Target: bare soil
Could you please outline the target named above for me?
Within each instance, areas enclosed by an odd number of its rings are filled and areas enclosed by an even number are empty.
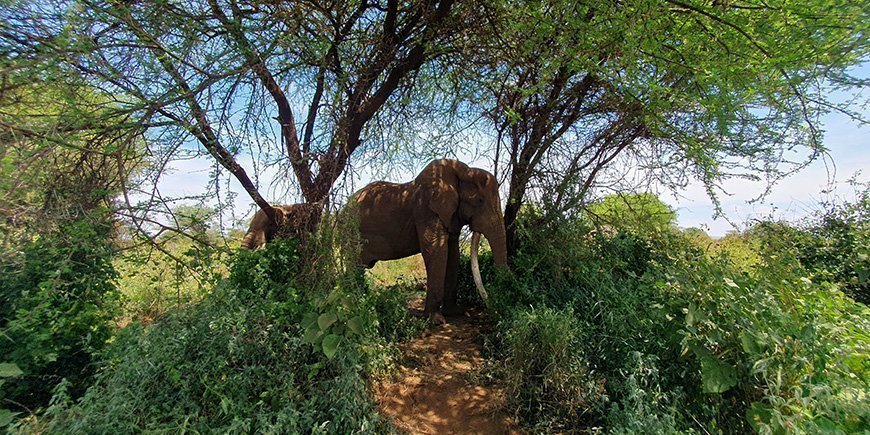
[[[463,316],[449,317],[446,324],[432,327],[421,336],[402,345],[403,359],[400,364],[400,372],[397,377],[381,382],[375,386],[375,394],[381,413],[392,420],[395,427],[401,431],[413,434],[515,434],[522,433],[515,422],[502,411],[504,396],[502,390],[495,386],[475,382],[474,375],[484,363],[480,350],[482,342],[481,329],[487,326],[482,313],[472,310]]]

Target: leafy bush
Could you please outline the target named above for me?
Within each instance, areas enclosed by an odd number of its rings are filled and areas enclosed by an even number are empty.
[[[754,429],[763,432],[813,432],[835,430],[851,433],[867,429],[870,408],[862,398],[868,390],[870,374],[867,370],[867,359],[870,343],[865,333],[870,327],[870,310],[849,300],[834,285],[827,282],[814,283],[793,257],[767,257],[756,273],[737,274],[710,264],[702,265],[684,280],[673,282],[674,290],[686,291],[692,297],[685,319],[685,348],[700,361],[704,392],[729,396]]]
[[[587,422],[601,422],[614,432],[658,431],[791,432],[836,430],[850,432],[867,429],[868,353],[867,308],[844,297],[835,283],[826,281],[827,275],[807,271],[796,258],[796,251],[765,249],[760,240],[751,238],[741,245],[755,256],[751,264],[721,251],[709,254],[692,239],[672,229],[648,234],[620,228],[591,233],[582,221],[555,222],[547,225],[521,225],[524,239],[513,262],[513,276],[497,276],[482,263],[492,285],[491,297],[501,319],[496,336],[516,338],[506,349],[528,349],[545,362],[538,335],[516,333],[515,314],[556,310],[561,316],[547,320],[579,332],[573,353],[584,365],[574,370],[603,378],[609,408],[602,399],[585,411]],[[558,406],[539,407],[538,413],[528,412],[526,402],[514,402],[518,413],[530,415],[538,425],[560,419]],[[516,382],[506,373],[506,383]]]
[[[369,288],[371,303],[376,314],[378,334],[389,342],[400,342],[417,336],[427,325],[427,321],[421,317],[415,317],[410,314],[408,308],[408,299],[412,292],[417,288],[415,284],[402,282],[389,286]]]
[[[173,258],[153,248],[149,242],[138,246],[134,243],[124,249],[121,255],[114,259],[113,263],[119,274],[117,286],[121,292],[124,315],[131,318],[152,319],[158,317],[173,307],[194,303],[202,299],[215,283],[228,274],[226,265],[229,252],[225,250],[199,244],[179,235],[161,237],[158,242]]]
[[[785,223],[761,222],[746,232],[748,236],[758,240],[764,250],[772,254],[793,256],[814,276],[840,285],[842,290],[856,300],[865,304],[870,303],[870,227],[867,222],[870,217],[870,190],[864,190],[855,203],[825,204],[825,208],[808,221],[796,226]]]
[[[242,432],[291,433],[310,430],[317,433],[373,430],[381,424],[371,403],[361,369],[360,356],[355,346],[345,346],[331,359],[303,340],[300,322],[304,313],[311,311],[314,304],[304,283],[298,280],[301,260],[294,241],[271,242],[264,251],[239,253],[231,267],[231,276],[200,304],[175,310],[148,326],[136,323],[125,328],[107,354],[106,365],[95,384],[78,403],[67,403],[63,411],[55,411],[47,430],[60,432],[125,433],[148,431]]]
[[[409,317],[402,287],[379,288],[369,292],[360,272],[342,265],[347,255],[344,247],[335,245],[334,235],[343,234],[339,226],[326,226],[301,248],[295,240],[273,241],[262,251],[239,251],[232,260],[229,276],[199,303],[174,309],[148,326],[135,321],[121,332],[106,354],[96,382],[79,401],[72,401],[61,388],[44,418],[28,429],[48,432],[101,433],[162,432],[188,431],[214,433],[329,433],[384,432],[387,428],[379,418],[366,385],[366,376],[388,372],[397,354],[394,342],[417,332],[422,322]]]
[[[548,430],[576,428],[582,423],[588,410],[603,398],[603,380],[597,379],[588,369],[580,351],[579,345],[583,339],[580,324],[570,309],[562,311],[547,308],[516,311],[500,328],[503,353],[500,357],[499,369],[503,374],[506,392],[515,410],[523,420]]]
[[[0,267],[0,306],[2,306],[0,360],[13,362],[23,370],[25,375],[6,381],[1,396],[31,410],[46,405],[55,385],[64,378],[69,380],[72,395],[80,395],[88,385],[95,368],[92,363],[102,350],[114,331],[113,319],[118,312],[119,293],[113,283],[117,276],[111,262],[113,248],[108,240],[113,224],[104,214],[95,211],[86,219],[63,223],[58,230],[40,236],[25,246],[18,256],[5,258]]]
[[[645,355],[638,352],[630,352],[626,357],[621,379],[615,379],[610,388],[620,400],[611,404],[605,415],[605,419],[610,433],[621,434],[652,433],[662,434],[689,433],[693,431],[680,429],[687,426],[683,420],[685,417],[677,406],[683,399],[680,389],[664,387],[661,383],[658,358],[654,355]]]
[[[17,365],[13,363],[0,363],[0,388],[6,382],[5,378],[14,378],[24,374]],[[18,413],[8,409],[0,408],[0,429],[2,429],[9,425],[14,419]]]

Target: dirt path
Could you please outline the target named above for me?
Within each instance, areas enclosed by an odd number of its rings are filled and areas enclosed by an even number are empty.
[[[479,312],[472,311],[464,316],[448,318],[448,323],[431,329],[418,338],[403,344],[403,357],[398,377],[383,382],[375,387],[375,394],[382,414],[390,418],[398,430],[414,434],[510,434],[521,433],[514,422],[500,411],[504,396],[499,388],[474,382],[472,378],[474,371],[480,368],[483,362],[480,352],[483,318]]]

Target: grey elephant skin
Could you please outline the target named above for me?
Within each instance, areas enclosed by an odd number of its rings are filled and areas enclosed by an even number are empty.
[[[489,240],[496,266],[506,267],[506,247],[505,230],[497,182],[494,176],[486,170],[474,168],[455,160],[442,159],[430,162],[413,181],[405,183],[375,182],[363,188],[354,195],[359,211],[360,236],[363,241],[360,263],[366,267],[372,267],[377,261],[398,259],[422,252],[427,274],[427,292],[424,311],[433,323],[443,323],[443,314],[453,314],[461,312],[456,303],[456,287],[459,262],[459,244],[460,230],[467,224],[472,231],[480,233]]]
[[[302,238],[307,234],[316,230],[322,216],[322,206],[318,204],[300,203],[301,204],[281,205],[272,206],[276,217],[275,221],[268,218],[264,211],[258,210],[253,217],[248,230],[241,243],[241,247],[245,249],[256,250],[279,235],[279,232],[285,232],[284,236]]]

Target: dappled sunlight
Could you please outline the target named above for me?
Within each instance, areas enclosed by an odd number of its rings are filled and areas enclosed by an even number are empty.
[[[419,282],[425,285],[426,275],[425,265],[421,254],[417,254],[412,256],[396,260],[382,261],[377,262],[374,267],[366,271],[366,275],[372,279],[375,284],[380,285],[390,285],[395,284],[401,281],[408,282]]]
[[[479,313],[471,312],[469,316],[451,319],[450,323],[442,325],[409,342],[404,345],[404,359],[399,374],[395,379],[385,381],[375,387],[376,396],[382,413],[391,418],[398,429],[412,433],[436,434],[455,433],[490,434],[519,433],[518,424],[501,411],[505,400],[503,390],[497,386],[482,384],[474,379],[475,371],[482,367],[484,360],[480,353],[482,321]]]

